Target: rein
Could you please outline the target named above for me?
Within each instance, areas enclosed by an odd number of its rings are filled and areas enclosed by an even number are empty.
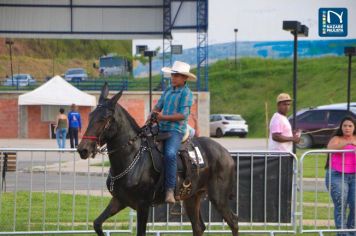
[[[115,181],[123,177],[133,168],[140,158],[142,153],[147,150],[147,147],[143,145],[142,144],[139,150],[136,154],[133,160],[129,166],[122,172],[119,174],[115,176],[112,176],[111,173],[111,169],[110,169],[108,177],[110,178],[110,186],[109,191],[112,192],[113,192],[114,185]]]
[[[103,146],[106,144],[102,145],[101,144],[101,137],[104,132],[110,127],[111,123],[112,120],[114,120],[113,118],[108,120],[105,125],[103,130],[99,136],[83,136],[82,139],[86,139],[91,140],[96,142],[97,146],[97,152],[100,153],[106,153],[108,154],[113,153],[118,150],[127,146],[129,146],[133,144],[140,138],[148,135],[149,134],[153,136],[158,134],[159,130],[158,128],[156,132],[155,131],[154,133],[152,128],[154,124],[158,124],[157,113],[152,113],[150,118],[148,122],[143,126],[137,134],[137,135],[129,139],[128,142],[121,146],[115,149],[108,152],[106,147]]]
[[[123,145],[108,152],[106,145],[107,144],[101,145],[102,136],[109,127],[110,127],[111,123],[114,119],[112,118],[107,121],[104,128],[99,136],[83,136],[82,139],[85,139],[95,141],[97,146],[97,152],[102,154],[106,153],[107,155],[125,147],[131,145],[136,142],[139,138],[146,137],[151,135],[153,136],[157,135],[159,131],[158,126],[157,113],[152,113],[151,117],[147,123],[141,128],[137,135],[129,139],[128,142]],[[125,176],[136,164],[142,155],[143,152],[150,149],[142,144],[139,149],[129,166],[123,171],[119,174],[115,176],[111,175],[111,168],[108,176],[110,180],[110,186],[109,191],[112,192],[113,190],[115,181]],[[157,130],[155,133],[153,130],[153,126],[156,122],[157,126]]]
[[[312,131],[304,132],[301,133],[303,134],[308,134],[315,133],[323,131],[337,130],[339,128],[337,127],[335,128],[325,128]]]

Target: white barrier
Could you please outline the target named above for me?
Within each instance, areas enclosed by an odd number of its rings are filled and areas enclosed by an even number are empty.
[[[3,157],[0,161],[0,169],[2,174],[0,180],[4,185],[0,192],[0,220],[7,223],[0,222],[0,235],[39,234],[83,234],[94,233],[92,229],[92,221],[105,208],[109,198],[106,189],[106,173],[104,165],[105,157],[101,155],[101,158],[81,160],[74,149],[41,149],[1,148],[0,153],[16,152],[16,172],[3,172]],[[111,232],[126,233],[132,233],[133,217],[128,210],[120,223],[116,217],[107,223],[113,226]],[[9,215],[4,216],[3,212]]]
[[[312,151],[308,151],[303,154],[300,159],[300,176],[299,180],[300,186],[299,210],[300,212],[299,233],[303,234],[312,233],[317,233],[320,235],[324,235],[324,233],[339,233],[354,232],[356,235],[356,228],[352,229],[335,229],[333,210],[334,212],[334,207],[332,199],[329,192],[326,187],[325,180],[325,168],[326,161],[330,154],[335,153],[341,153],[343,159],[345,157],[345,153],[356,152],[353,150],[314,150]],[[347,219],[340,219],[346,222]],[[330,164],[328,168],[330,174]],[[344,174],[342,174],[342,179],[344,179]],[[309,218],[304,215],[309,214]],[[329,174],[329,179],[331,179],[331,175]],[[314,215],[310,218],[310,214]],[[344,188],[343,184],[341,188]],[[330,183],[328,187],[330,188]]]
[[[106,206],[106,202],[110,197],[105,185],[108,168],[105,164],[108,158],[103,155],[95,159],[81,160],[74,149],[40,149],[0,148],[0,153],[9,152],[15,152],[17,157],[16,162],[16,172],[6,172],[6,191],[0,190],[0,218],[2,222],[6,217],[6,224],[0,223],[0,235],[41,234],[83,234],[94,233],[92,229],[92,222]],[[237,174],[241,164],[247,158],[253,159],[247,167],[253,174],[256,167],[254,160],[261,162],[260,166],[265,170],[262,177],[254,174],[248,177],[250,186],[248,203],[250,212],[246,221],[239,223],[241,234],[295,234],[297,230],[296,198],[298,165],[296,156],[290,153],[258,151],[232,151],[231,154],[236,161]],[[191,234],[191,227],[189,221],[181,215],[178,221],[172,222],[170,219],[168,206],[162,206],[166,207],[167,217],[164,222],[155,220],[154,216],[159,211],[152,209],[153,220],[148,225],[148,234],[162,235],[167,234]],[[127,210],[118,214],[110,220],[104,223],[103,227],[106,235],[117,233],[134,233],[134,211]],[[269,161],[275,158],[278,164],[277,170],[278,180],[276,184],[278,199],[276,221],[270,222],[267,207],[270,193],[268,189]],[[283,181],[282,170],[282,158],[290,158],[293,163],[291,167],[292,174],[290,208],[290,214],[287,218],[288,222],[283,221],[282,196]],[[207,228],[205,232],[219,234],[232,232],[223,220],[216,220],[217,216],[211,204],[207,203],[204,215]],[[256,199],[261,199],[263,207],[261,216],[261,220],[255,223]],[[263,197],[254,192],[254,185],[262,182]],[[232,203],[238,214],[239,199]],[[236,180],[236,186],[241,181],[238,174]],[[2,173],[3,160],[0,159],[0,169]],[[239,188],[236,187],[236,196],[239,196]],[[0,183],[4,180],[1,174]]]

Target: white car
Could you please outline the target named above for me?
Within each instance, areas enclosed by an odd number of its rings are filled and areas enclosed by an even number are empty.
[[[80,82],[88,79],[88,76],[86,72],[83,68],[72,68],[67,70],[64,76],[65,80],[73,82]]]
[[[34,85],[36,84],[36,80],[29,74],[14,74],[13,77],[13,79],[11,78],[6,79],[3,84],[5,86],[17,86],[21,87]]]
[[[247,125],[245,120],[240,116],[242,115],[232,114],[213,114],[211,115],[210,116],[210,136],[221,137],[225,135],[236,135],[243,138],[244,136],[245,138],[248,133],[248,125]]]

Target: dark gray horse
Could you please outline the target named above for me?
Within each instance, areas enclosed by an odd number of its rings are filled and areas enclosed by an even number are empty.
[[[78,151],[82,159],[86,159],[90,156],[94,158],[100,146],[107,144],[111,168],[107,183],[108,188],[112,195],[112,199],[107,207],[94,222],[94,228],[98,235],[104,235],[102,225],[105,220],[127,207],[131,207],[137,211],[137,236],[145,235],[150,206],[154,203],[164,203],[164,192],[155,192],[160,175],[154,168],[152,161],[142,139],[139,136],[141,129],[125,109],[117,103],[122,94],[122,90],[110,99],[107,98],[109,91],[106,83],[100,94],[99,104],[89,117],[89,125],[78,147]],[[183,199],[185,210],[191,222],[194,236],[203,235],[205,227],[200,210],[200,199],[202,194],[208,193],[209,199],[231,228],[233,236],[238,236],[238,218],[229,207],[228,203],[233,187],[234,177],[236,173],[233,160],[228,151],[216,142],[206,137],[199,137],[194,140],[201,148],[201,152],[206,163],[206,167],[200,169],[199,174],[192,181],[193,191],[187,198]]]

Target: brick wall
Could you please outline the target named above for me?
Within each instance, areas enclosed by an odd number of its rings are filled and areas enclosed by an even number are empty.
[[[127,99],[123,98],[119,100],[119,104],[127,110],[131,116],[135,119],[139,126],[143,126],[145,122],[145,113],[144,115],[145,107],[145,101],[142,99],[133,99],[129,98]]]
[[[49,138],[49,122],[41,122],[41,106],[23,106],[27,114],[20,120],[18,102],[18,96],[22,93],[15,92],[13,93],[7,93],[0,94],[0,138],[20,138],[19,134],[22,129],[27,129],[23,138],[38,138],[45,139]],[[119,102],[134,118],[140,127],[144,124],[149,113],[149,109],[148,92],[125,92],[119,101]],[[209,113],[209,107],[205,104],[209,104],[209,96],[205,98],[207,95],[200,96],[200,94],[195,94],[193,107],[191,109],[192,116],[190,116],[189,123],[192,127],[197,127],[192,117],[195,116],[198,121],[200,130],[202,135],[208,135],[208,116],[200,116],[201,111]],[[79,107],[82,119],[82,135],[87,127],[89,114],[92,108],[90,107]],[[156,104],[161,94],[160,92],[154,92],[153,97],[153,105]],[[98,98],[100,93],[94,92],[93,94]]]
[[[45,122],[41,121],[41,106],[27,106],[28,117],[27,121],[28,129],[28,137],[26,138],[34,138],[32,139],[40,138],[42,139],[49,138],[49,124],[54,122]],[[88,118],[89,114],[91,111],[91,107],[79,107],[79,111],[81,115],[82,119],[82,127],[83,131],[87,128],[88,124]],[[81,137],[81,134],[79,134],[79,137]]]
[[[17,138],[18,134],[18,99],[16,98],[2,98],[4,99],[0,99],[0,138]]]

